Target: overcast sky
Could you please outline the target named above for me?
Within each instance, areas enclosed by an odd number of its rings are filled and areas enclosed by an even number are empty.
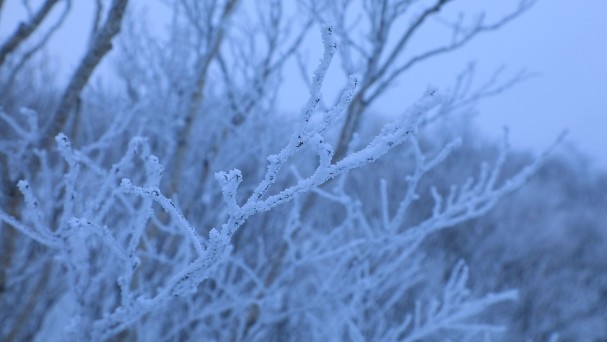
[[[607,0],[581,0],[577,1],[561,0],[540,1],[530,12],[502,30],[478,40],[469,48],[470,54],[482,54],[487,64],[505,63],[513,67],[524,67],[541,73],[540,77],[529,81],[504,94],[494,98],[482,107],[483,114],[479,119],[483,127],[490,131],[496,131],[500,126],[507,125],[511,127],[512,139],[517,143],[538,148],[545,145],[564,128],[569,128],[569,139],[596,158],[601,160],[601,165],[607,166],[607,72]]]
[[[469,61],[476,61],[479,71],[488,73],[505,64],[512,73],[523,67],[541,73],[540,77],[534,78],[499,96],[486,101],[481,107],[481,116],[476,119],[479,126],[490,136],[498,136],[503,126],[510,127],[512,144],[538,151],[547,146],[564,128],[569,130],[568,139],[592,157],[596,159],[601,167],[607,167],[607,62],[607,0],[540,0],[538,4],[523,16],[500,30],[478,38],[462,50],[426,64],[406,76],[417,82],[402,80],[400,84],[421,86],[430,83],[445,87]],[[60,60],[60,70],[67,74],[71,72],[82,55],[83,45],[87,38],[92,10],[92,1],[74,0],[73,10],[64,28],[52,41],[52,51]],[[7,32],[13,30],[16,19],[24,12],[19,8],[21,1],[7,0],[0,21],[0,36],[5,37]],[[386,111],[400,106],[398,93],[392,92],[377,107]],[[486,8],[493,6],[479,0],[463,0],[466,9],[476,10],[481,3]],[[501,8],[507,2],[499,2]]]

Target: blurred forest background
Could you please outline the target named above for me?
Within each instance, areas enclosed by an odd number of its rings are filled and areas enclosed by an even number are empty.
[[[156,2],[166,16],[156,23],[135,3],[125,0],[94,0],[94,21],[79,29],[89,32],[86,52],[66,81],[59,76],[47,45],[72,11],[72,0],[21,1],[28,15],[0,41],[0,341],[42,340],[261,340],[372,340],[607,341],[607,174],[564,138],[540,155],[510,148],[506,137],[485,137],[473,123],[479,105],[532,78],[530,71],[479,73],[475,64],[466,64],[448,89],[442,89],[439,104],[426,104],[434,89],[421,96],[402,91],[401,120],[376,109],[387,91],[398,91],[407,74],[438,57],[444,58],[480,36],[493,34],[534,8],[535,1],[510,1],[506,12],[458,12],[458,0],[411,1],[401,0],[294,1],[182,0]],[[310,89],[302,93],[285,92],[282,85],[295,77]],[[0,0],[0,27],[12,14]],[[218,173],[236,168],[242,172]],[[291,102],[292,111],[281,108]]]

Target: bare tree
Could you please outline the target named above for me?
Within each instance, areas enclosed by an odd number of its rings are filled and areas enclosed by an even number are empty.
[[[486,23],[482,14],[475,18],[471,24],[466,24],[461,17],[451,25],[452,31],[451,41],[420,52],[410,52],[413,38],[437,16],[443,8],[457,1],[449,0],[439,0],[421,10],[421,13],[413,15],[409,24],[395,33],[395,28],[414,8],[416,1],[395,1],[391,0],[371,1],[362,1],[363,14],[368,27],[363,34],[367,39],[368,47],[360,43],[355,35],[361,34],[356,24],[349,24],[348,19],[349,8],[358,3],[351,0],[331,4],[342,45],[341,51],[345,72],[349,74],[356,71],[362,74],[360,87],[348,109],[348,114],[341,131],[334,159],[339,160],[345,154],[354,134],[358,130],[362,116],[372,103],[378,99],[394,82],[413,67],[434,57],[442,55],[463,47],[481,33],[497,30],[527,11],[536,1],[522,0],[514,11],[493,23]],[[388,43],[388,39],[397,39],[392,47]],[[410,56],[403,60],[406,51]]]
[[[175,166],[171,187],[173,193],[179,189],[179,185],[182,175],[181,171],[185,152],[187,151],[194,120],[199,112],[202,101],[210,65],[218,56],[231,15],[238,4],[239,0],[230,0],[221,6],[219,1],[201,2],[183,0],[180,2],[184,9],[186,14],[192,25],[196,27],[199,39],[204,39],[203,45],[206,49],[198,55],[195,67],[195,72],[196,78],[190,94],[189,104],[183,124],[183,128],[177,133],[178,145],[176,153]],[[219,13],[219,19],[215,24],[216,11]],[[203,5],[203,9],[198,7]]]

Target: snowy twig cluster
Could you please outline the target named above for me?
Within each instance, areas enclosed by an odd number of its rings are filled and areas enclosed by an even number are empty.
[[[508,150],[506,134],[496,162],[483,164],[477,178],[446,188],[425,185],[463,143],[459,138],[436,150],[426,147],[421,129],[508,86],[493,81],[475,93],[460,83],[453,93],[442,93],[431,87],[364,144],[348,137],[358,131],[358,118],[395,78],[414,64],[444,50],[416,57],[400,68],[392,65],[417,28],[449,1],[439,1],[416,18],[395,49],[382,58],[390,25],[409,8],[410,2],[383,2],[383,10],[363,3],[378,39],[368,55],[368,67],[361,75],[350,75],[334,105],[325,106],[321,90],[337,52],[348,71],[355,51],[364,52],[351,38],[344,22],[321,26],[323,54],[309,82],[309,94],[294,124],[272,123],[266,111],[272,110],[276,94],[271,91],[287,58],[296,53],[314,19],[307,20],[282,52],[278,47],[282,8],[279,0],[270,0],[268,14],[260,10],[261,30],[244,35],[268,43],[266,58],[239,65],[251,46],[229,42],[231,19],[243,4],[233,0],[220,3],[182,0],[176,4],[172,49],[162,49],[150,43],[137,59],[124,47],[131,70],[123,70],[129,99],[124,103],[100,96],[99,128],[96,122],[80,123],[81,109],[72,109],[84,83],[73,93],[66,92],[55,115],[62,121],[49,123],[35,111],[23,108],[19,117],[0,109],[7,137],[0,139],[3,185],[12,190],[0,201],[0,220],[7,247],[4,286],[1,306],[19,309],[22,314],[0,316],[8,322],[0,330],[0,336],[25,336],[39,340],[109,340],[116,339],[169,341],[191,339],[226,340],[293,340],[416,341],[438,336],[487,337],[503,330],[497,323],[477,316],[488,307],[518,298],[516,289],[480,296],[468,289],[469,270],[464,261],[443,267],[442,282],[428,280],[442,271],[430,269],[423,245],[432,234],[482,216],[502,198],[522,185],[546,159],[545,154],[510,178],[502,174]],[[479,24],[454,40],[446,51],[459,47],[481,31],[497,28],[512,18],[487,26]],[[206,86],[216,70],[224,82],[208,91]],[[378,163],[389,164],[397,182],[388,181]],[[126,4],[115,1],[115,25],[119,24]],[[52,136],[54,148],[47,148],[48,134],[59,128],[64,132]],[[194,66],[196,74],[188,78],[187,66]],[[108,42],[120,28],[112,26]],[[334,134],[345,120],[341,134]],[[117,114],[106,119],[111,108]],[[292,129],[286,137],[280,129]],[[96,110],[84,107],[93,116]]]

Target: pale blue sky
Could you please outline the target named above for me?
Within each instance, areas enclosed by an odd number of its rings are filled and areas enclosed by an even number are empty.
[[[602,168],[607,166],[607,94],[607,1],[597,0],[540,0],[536,6],[523,16],[500,30],[480,37],[463,49],[444,58],[439,58],[414,70],[398,84],[414,92],[418,92],[429,83],[446,87],[469,61],[476,60],[480,72],[489,73],[497,67],[505,65],[513,72],[523,67],[541,73],[540,77],[527,81],[506,93],[485,102],[481,107],[481,116],[477,118],[477,124],[491,136],[498,136],[503,126],[510,126],[512,145],[531,148],[538,151],[549,144],[565,127],[570,132],[568,139],[576,144],[579,148],[598,160]],[[66,25],[53,40],[52,52],[60,59],[60,69],[66,74],[72,71],[81,56],[88,33],[92,6],[92,1],[77,0]],[[20,1],[6,0],[5,10],[0,19],[0,35],[5,38],[7,31],[13,31],[15,20],[24,13],[19,9]],[[400,94],[393,91],[380,101],[377,109],[388,110],[402,107]],[[496,5],[478,0],[463,0],[464,8],[476,11],[481,4],[491,12]],[[294,82],[290,86],[295,91],[303,89]],[[309,58],[314,64],[317,58]]]
[[[539,147],[544,146],[564,128],[570,129],[569,139],[607,166],[607,84],[607,1],[597,0],[570,1],[566,0],[540,1],[530,12],[502,30],[475,42],[469,49],[471,54],[479,54],[479,59],[497,65],[505,63],[515,68],[524,66],[531,70],[540,72],[541,76],[517,87],[509,92],[495,98],[482,107],[483,115],[480,119],[481,126],[494,132],[505,124],[510,126],[513,141],[518,144]]]

